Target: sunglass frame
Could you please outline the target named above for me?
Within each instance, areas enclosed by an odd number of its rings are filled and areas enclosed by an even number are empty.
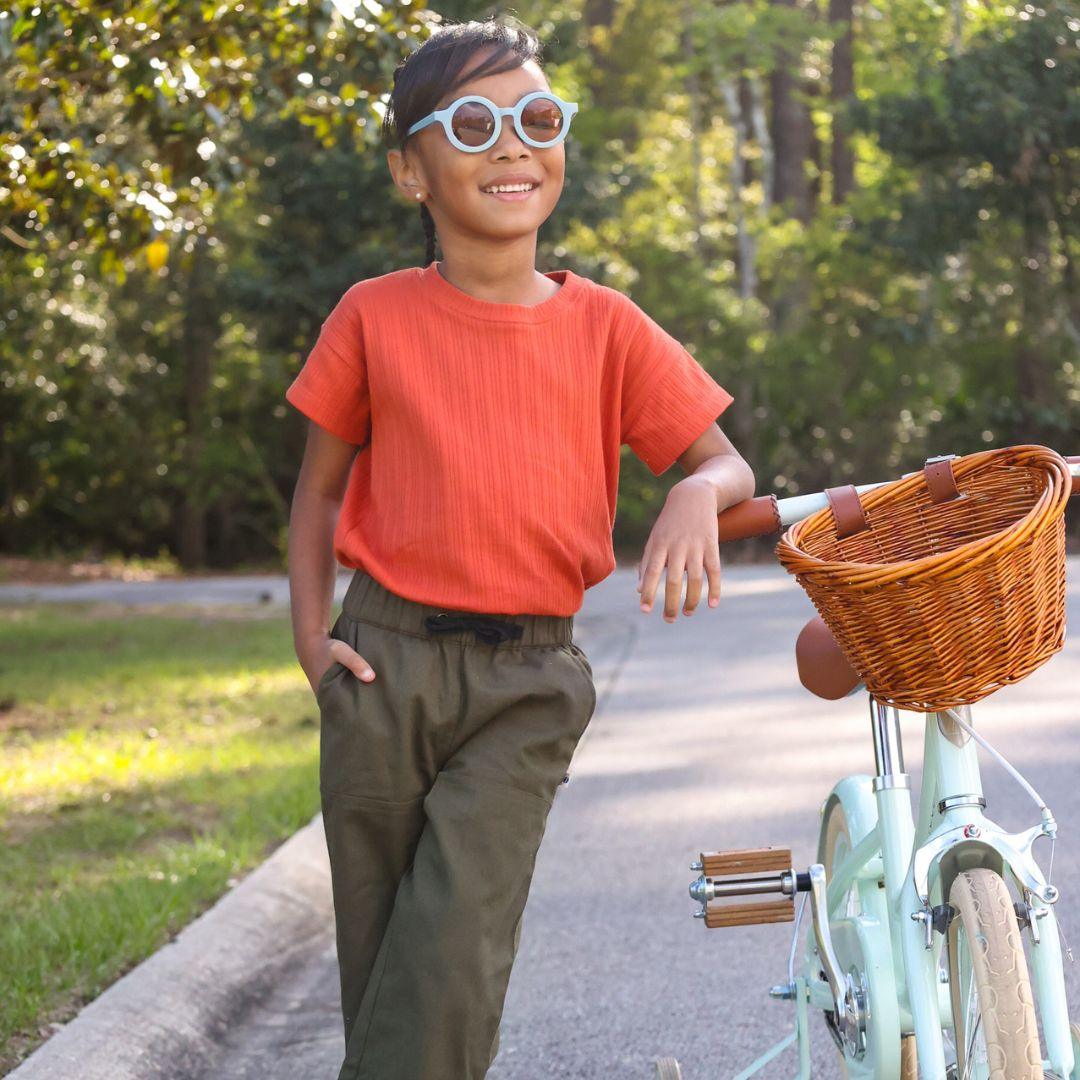
[[[502,116],[511,116],[515,133],[528,145],[541,149],[550,148],[563,142],[570,129],[572,119],[578,112],[578,103],[565,101],[556,94],[546,91],[534,91],[525,95],[512,107],[500,108],[495,103],[480,95],[464,95],[442,109],[434,111],[408,128],[407,135],[411,135],[434,123],[441,124],[450,143],[463,152],[476,153],[488,149],[497,142],[502,133]],[[474,146],[463,143],[452,130],[452,117],[457,108],[467,102],[477,102],[487,106],[496,121],[491,138],[482,144]],[[525,107],[536,98],[545,98],[557,102],[564,119],[564,124],[553,139],[546,141],[537,141],[529,137],[522,128],[521,118]]]

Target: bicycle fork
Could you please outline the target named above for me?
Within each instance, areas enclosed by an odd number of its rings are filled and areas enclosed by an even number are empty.
[[[911,838],[901,850],[911,850],[910,867],[904,871],[900,903],[891,907],[899,924],[906,912],[912,922],[905,926],[903,958],[910,989],[915,982],[914,973],[924,991],[937,976],[937,952],[933,949],[935,931],[946,933],[952,909],[945,903],[932,907],[930,879],[936,874],[935,891],[944,901],[958,872],[982,866],[1013,882],[1024,899],[1013,904],[1021,931],[1028,928],[1032,945],[1027,951],[1047,1055],[1044,1065],[1068,1080],[1080,1076],[1074,1037],[1070,1030],[1058,927],[1052,908],[1060,896],[1058,890],[1048,883],[1030,851],[1038,836],[1056,837],[1057,824],[1045,802],[1019,773],[971,727],[969,707],[927,715],[921,805],[915,835],[926,839],[913,851]],[[1041,810],[1041,823],[1019,833],[1007,833],[985,815],[976,744],[980,743],[1022,785]],[[929,998],[925,991],[911,1000],[921,1070],[924,1053],[936,1058],[942,1045],[940,1022],[924,1004]],[[910,806],[885,818],[885,808],[879,804],[883,820],[910,823]],[[951,1007],[942,1015],[946,1027],[952,1024]],[[922,935],[921,962],[916,940]]]
[[[952,909],[946,904],[931,905],[930,876],[936,872],[935,894],[945,898],[957,872],[984,865],[1003,875],[1005,866],[1023,891],[1024,902],[1014,904],[1021,925],[1032,932],[1031,964],[1050,1068],[1060,1077],[1080,1080],[1074,1036],[1069,1027],[1057,923],[1050,906],[1058,899],[1057,889],[1047,883],[1029,851],[1037,835],[1055,835],[1056,823],[1045,805],[1042,823],[1020,834],[1007,834],[980,812],[985,805],[974,744],[961,730],[974,734],[962,719],[966,711],[927,715],[922,791],[918,826],[912,820],[909,776],[904,769],[898,712],[870,698],[876,772],[871,782],[872,802],[863,786],[868,777],[849,777],[834,789],[857,830],[840,884],[826,882],[824,866],[815,862],[806,874],[795,872],[788,849],[767,848],[705,853],[691,868],[702,872],[689,891],[703,906],[695,915],[711,927],[793,919],[794,892],[809,893],[816,949],[808,949],[806,974],[794,975],[794,961],[805,898],[794,927],[787,983],[772,987],[770,996],[796,1001],[797,1028],[734,1078],[747,1080],[797,1039],[800,1059],[799,1080],[810,1078],[808,1006],[824,1009],[834,1039],[845,1054],[855,1059],[866,1053],[867,987],[858,972],[842,972],[830,934],[827,886],[842,894],[856,877],[883,877],[888,941],[879,943],[896,965],[896,995],[904,1030],[914,1029],[921,1080],[946,1078],[943,1029],[953,1026],[948,987],[940,982],[935,933],[946,933]],[[710,904],[720,898],[772,893],[784,899],[755,904]],[[1035,791],[983,740],[979,739],[1031,792]],[[928,838],[916,849],[916,835]],[[941,820],[931,828],[935,812]]]

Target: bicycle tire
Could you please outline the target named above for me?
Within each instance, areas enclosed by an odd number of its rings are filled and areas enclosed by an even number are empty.
[[[1044,1080],[1035,1006],[1021,934],[1008,885],[998,873],[983,866],[960,872],[950,885],[948,901],[956,913],[949,924],[947,941],[951,1007],[954,1025],[957,1073],[982,1080]],[[977,1044],[980,1026],[983,1044],[977,1061],[971,1051]],[[965,942],[980,942],[979,948],[963,947]],[[968,1064],[969,1055],[977,1068],[972,1072]],[[970,990],[975,989],[974,1012]]]

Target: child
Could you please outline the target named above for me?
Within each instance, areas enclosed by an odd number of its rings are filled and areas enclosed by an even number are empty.
[[[354,283],[332,311],[286,399],[312,419],[291,513],[289,566],[295,644],[321,709],[320,790],[331,867],[346,1052],[338,1080],[482,1080],[497,1051],[499,1024],[536,857],[550,807],[597,702],[590,664],[571,634],[584,591],[615,569],[612,540],[621,443],[627,443],[657,476],[678,460],[689,476],[673,487],[649,538],[637,577],[644,612],[666,567],[665,619],[674,621],[684,570],[689,578],[684,612],[691,615],[707,573],[711,607],[719,599],[718,510],[753,495],[753,474],[713,421],[733,400],[683,348],[624,295],[566,270],[535,270],[537,231],[557,203],[564,179],[564,138],[577,107],[553,95],[539,64],[540,45],[529,30],[490,20],[451,26],[436,33],[399,66],[383,132],[399,141],[387,160],[397,191],[419,204],[428,240],[426,263]],[[327,635],[337,557],[354,571],[339,618]],[[492,194],[484,189],[524,183],[528,193]],[[434,260],[436,231],[445,259]],[[478,94],[503,110],[494,116]]]

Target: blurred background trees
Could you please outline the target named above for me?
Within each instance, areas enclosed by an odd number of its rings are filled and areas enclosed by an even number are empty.
[[[567,182],[559,207],[540,232],[539,268],[567,267],[628,294],[691,350],[737,399],[721,423],[756,469],[760,493],[792,494],[846,481],[888,479],[934,455],[1031,440],[1080,453],[1080,302],[1076,271],[1080,93],[1080,14],[1074,4],[821,0],[570,0],[514,6],[302,0],[279,4],[69,0],[0,10],[0,552],[31,555],[172,555],[184,568],[283,567],[288,510],[306,423],[282,398],[328,311],[352,282],[424,261],[419,215],[395,199],[378,131],[395,64],[441,21],[513,14],[541,33],[553,88],[582,106],[567,144]],[[616,544],[633,559],[678,468],[657,481],[625,448]]]

